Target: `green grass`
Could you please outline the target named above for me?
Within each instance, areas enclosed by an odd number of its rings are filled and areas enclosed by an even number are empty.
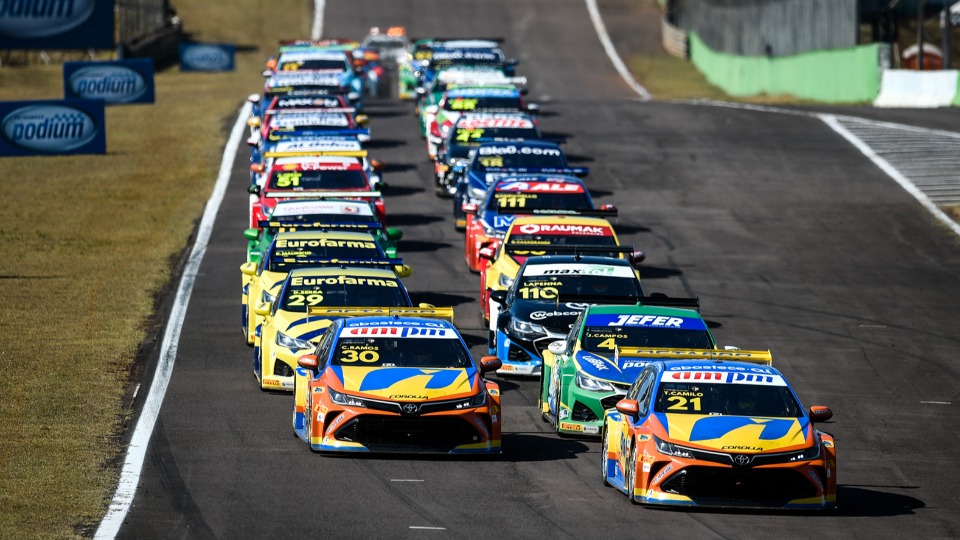
[[[258,48],[238,55],[235,73],[180,73],[176,67],[156,74],[156,104],[107,108],[107,155],[3,158],[6,187],[0,213],[0,240],[4,247],[0,263],[0,331],[5,336],[0,351],[0,511],[0,538],[79,537],[95,527],[111,499],[124,449],[119,437],[131,415],[123,396],[130,391],[131,368],[154,311],[156,294],[168,283],[174,261],[182,253],[215,182],[227,134],[245,97],[262,85],[262,60],[275,50],[277,38],[309,35],[309,17],[302,0],[232,0],[229,10],[205,0],[181,0],[175,3],[187,31],[199,40],[232,42]],[[62,98],[61,65],[0,68],[0,100]]]

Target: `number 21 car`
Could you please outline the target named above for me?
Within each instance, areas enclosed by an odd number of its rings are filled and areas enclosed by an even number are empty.
[[[647,365],[620,402],[605,414],[600,464],[603,481],[626,494],[633,503],[660,505],[793,509],[832,509],[836,507],[836,451],[833,437],[815,428],[814,423],[827,421],[833,416],[829,408],[815,405],[806,412],[782,374],[771,366],[756,363],[710,359],[729,351],[707,352],[700,360],[657,360]]]

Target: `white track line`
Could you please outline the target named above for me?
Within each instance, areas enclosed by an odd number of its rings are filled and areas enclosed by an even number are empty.
[[[216,217],[230,179],[232,167],[246,128],[246,120],[250,113],[250,103],[245,103],[241,109],[225,148],[217,181],[201,220],[193,249],[185,266],[163,338],[157,368],[142,410],[130,442],[116,491],[109,508],[95,534],[96,539],[112,539],[116,537],[133,501],[139,481],[148,444],[154,429],[173,369],[183,323],[200,264],[204,256]]]
[[[325,0],[314,0],[314,16],[310,39],[317,40],[321,38],[323,31],[323,19],[325,7]]]
[[[652,97],[648,90],[639,84],[634,78],[619,56],[615,48],[610,39],[596,4],[596,0],[585,0],[587,9],[596,32],[607,55],[620,75],[630,88],[639,95],[641,100],[645,101],[649,101]]]
[[[868,158],[910,194],[916,198],[932,215],[960,237],[960,225],[938,208],[929,198],[898,170],[887,161],[875,153],[873,149],[839,123],[835,115],[823,114],[817,116],[836,132],[842,136],[858,149]]]

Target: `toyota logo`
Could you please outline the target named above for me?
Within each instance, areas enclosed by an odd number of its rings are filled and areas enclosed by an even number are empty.
[[[418,410],[418,405],[411,403],[407,403],[402,406],[402,409],[405,414],[416,414]]]
[[[740,466],[746,466],[750,464],[752,460],[751,456],[741,454],[733,456],[733,461],[735,465]]]

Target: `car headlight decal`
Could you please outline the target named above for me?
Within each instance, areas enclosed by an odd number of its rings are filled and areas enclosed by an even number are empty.
[[[547,335],[546,329],[541,325],[528,322],[516,318],[512,318],[508,325],[508,329],[520,337],[530,340]]]
[[[588,376],[578,371],[576,374],[576,386],[585,390],[597,392],[615,392],[616,388],[611,384]]]
[[[329,394],[333,403],[340,405],[365,408],[365,405],[362,400],[351,395],[342,393],[332,389],[328,388]]]
[[[288,336],[282,332],[278,331],[275,342],[278,345],[286,348],[296,350],[311,349],[315,346],[312,342]]]

